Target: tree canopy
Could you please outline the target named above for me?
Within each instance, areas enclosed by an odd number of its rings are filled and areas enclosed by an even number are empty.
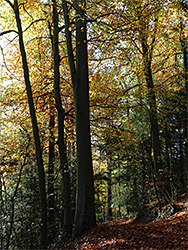
[[[188,38],[188,6],[187,1],[173,0],[127,0],[121,1],[75,0],[71,1],[47,0],[3,0],[0,4],[0,46],[1,52],[0,101],[0,240],[2,249],[45,249],[56,242],[66,243],[70,238],[81,235],[99,223],[109,220],[131,216],[148,216],[155,211],[155,217],[163,215],[164,205],[168,203],[173,214],[180,209],[176,198],[187,192],[188,176]]]

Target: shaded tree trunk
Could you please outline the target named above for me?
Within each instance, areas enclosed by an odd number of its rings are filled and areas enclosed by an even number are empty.
[[[19,39],[19,43],[22,60],[24,75],[24,77],[26,88],[28,100],[30,112],[32,123],[33,132],[35,144],[36,154],[39,176],[40,195],[41,211],[41,247],[46,249],[47,245],[47,206],[46,197],[45,178],[44,169],[42,156],[42,152],[37,121],[35,109],[32,95],[32,91],[30,82],[29,71],[28,67],[27,60],[24,43],[23,38],[23,34],[21,22],[20,18],[18,1],[14,0],[14,4],[13,4],[8,0],[6,0],[10,5],[14,11],[18,30]]]
[[[107,201],[108,209],[107,218],[108,220],[112,220],[112,210],[111,206],[112,198],[112,188],[111,173],[111,167],[108,162],[107,175],[107,183],[108,197]]]
[[[53,101],[53,98],[50,94],[49,98],[50,106],[50,112],[49,131],[49,153],[48,172],[48,212],[49,232],[49,242],[53,242],[54,237],[55,233],[55,204],[54,185],[54,171],[55,151],[55,137],[54,133],[55,125],[55,105]]]
[[[89,88],[88,65],[87,42],[86,22],[85,17],[85,1],[81,1],[77,0],[75,5],[76,11],[76,67],[75,65],[72,44],[72,40],[71,33],[69,30],[69,15],[66,1],[63,1],[63,6],[64,16],[66,27],[66,36],[67,48],[73,86],[75,107],[76,127],[77,155],[77,198],[76,205],[75,224],[74,235],[76,236],[80,235],[87,230],[96,225],[95,211],[94,206],[94,195],[93,176],[93,172],[91,150],[91,146],[89,114]]]
[[[76,52],[77,81],[73,86],[74,90],[75,111],[76,119],[76,126],[77,148],[77,167],[78,175],[77,202],[76,207],[75,228],[74,232],[75,236],[81,234],[92,227],[96,224],[94,204],[94,197],[93,174],[91,148],[90,128],[89,107],[89,84],[88,65],[87,42],[86,23],[84,10],[85,6],[85,1],[76,1],[78,6],[81,5],[81,8],[77,7],[77,16],[81,15],[81,18],[77,18],[76,23],[76,45],[77,43]]]
[[[151,66],[151,60],[147,43],[143,36],[142,41],[143,57],[144,69],[144,73],[148,90],[148,102],[150,109],[150,120],[151,124],[152,142],[152,146],[154,155],[155,169],[156,172],[161,169],[162,169],[161,152],[161,146],[159,136],[159,131],[157,113],[157,109],[156,98],[155,93],[153,80]]]
[[[2,180],[3,173],[4,172],[0,171],[0,249],[3,249],[3,238],[4,240],[3,233],[3,223],[2,225],[3,217],[3,202],[2,187],[3,189]]]
[[[171,140],[170,133],[167,128],[165,128],[164,133],[165,142],[166,148],[166,163],[168,167],[168,180],[169,186],[168,191],[170,194],[173,200],[174,198],[174,191],[172,185],[173,180],[172,169],[172,153]]]
[[[54,72],[54,89],[55,99],[58,116],[58,142],[60,158],[60,167],[62,172],[63,180],[63,196],[64,216],[64,220],[63,222],[65,238],[71,236],[72,230],[72,220],[71,210],[70,187],[70,177],[66,152],[66,148],[64,140],[64,125],[65,111],[63,107],[62,106],[61,98],[60,81],[60,72],[59,67],[60,63],[59,48],[59,37],[58,16],[57,5],[56,0],[53,0],[53,39],[52,44],[53,50]]]
[[[186,178],[187,184],[188,182],[188,43],[185,36],[184,31],[183,19],[182,18],[180,23],[181,27],[181,35],[180,40],[183,54],[183,58],[184,74],[185,83],[186,97]],[[182,6],[188,8],[188,5],[185,4],[184,1],[181,1]],[[187,190],[188,188],[188,184],[187,185]]]
[[[162,209],[161,198],[159,192],[159,188],[157,186],[157,182],[154,170],[154,163],[152,157],[151,149],[152,149],[150,145],[149,145],[149,148],[148,145],[147,146],[148,142],[149,142],[149,144],[153,143],[151,142],[147,141],[143,141],[143,148],[144,148],[147,155],[148,155],[149,165],[149,169],[151,170],[149,174],[150,177],[152,181],[154,190],[158,203],[158,205],[160,213],[162,213]]]

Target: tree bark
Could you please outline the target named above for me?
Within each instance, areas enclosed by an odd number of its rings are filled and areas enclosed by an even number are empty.
[[[112,220],[112,210],[111,206],[112,200],[112,184],[111,177],[112,179],[111,172],[111,167],[110,163],[108,163],[107,172],[107,182],[108,198],[107,200],[108,208],[107,218],[109,221]]]
[[[67,5],[66,1],[63,1],[63,6],[65,23],[66,27],[66,38],[68,55],[74,94],[76,124],[77,157],[77,193],[76,208],[75,221],[74,236],[80,235],[92,227],[96,225],[95,211],[94,206],[94,195],[93,176],[93,172],[91,150],[90,124],[89,113],[89,87],[88,64],[87,41],[86,23],[85,16],[85,1],[81,1],[77,0],[75,4],[76,12],[76,65],[75,67],[72,45],[72,40],[71,33],[69,30],[69,17]]]
[[[75,229],[74,234],[79,235],[92,227],[96,224],[94,204],[94,195],[93,176],[93,172],[91,150],[90,126],[89,109],[89,85],[88,64],[87,43],[86,22],[84,14],[85,1],[76,1],[78,7],[80,4],[81,8],[77,7],[76,32],[76,57],[77,79],[77,83],[74,87],[75,112],[76,118],[77,152],[77,163],[78,179],[77,198],[77,202],[75,222]]]
[[[50,108],[50,112],[49,131],[49,153],[48,172],[48,211],[49,233],[49,242],[53,242],[54,237],[55,233],[55,227],[54,229],[55,223],[55,204],[54,185],[54,172],[55,152],[55,137],[54,133],[55,125],[55,105],[53,99],[53,98],[50,94],[49,98]]]
[[[186,97],[186,180],[188,184],[188,43],[184,34],[183,25],[183,20],[182,18],[180,23],[181,27],[181,36],[180,40],[183,54],[183,58],[184,74],[185,83]],[[187,188],[188,190],[188,185]]]
[[[32,91],[30,82],[29,71],[28,67],[27,60],[24,43],[23,38],[23,33],[22,28],[19,11],[18,1],[14,0],[14,4],[13,4],[8,0],[7,2],[10,4],[14,11],[18,30],[19,39],[19,43],[22,60],[24,75],[25,82],[28,99],[31,118],[32,122],[33,132],[35,144],[36,152],[36,156],[38,168],[39,176],[40,195],[41,209],[41,247],[46,249],[47,245],[47,208],[46,197],[45,178],[44,169],[42,156],[42,152],[37,121],[35,109],[32,95]]]
[[[0,172],[0,221],[1,219],[0,226],[0,249],[3,249],[3,242],[4,238],[3,235],[4,237],[3,232],[3,227],[2,223],[3,219],[3,197],[2,193],[3,194],[2,192],[3,188],[2,179],[3,175],[3,171],[1,169]]]
[[[143,36],[142,40],[143,58],[144,69],[144,73],[148,90],[148,102],[150,109],[150,119],[151,125],[152,141],[152,145],[153,149],[155,166],[155,170],[156,172],[162,168],[161,149],[161,145],[159,137],[159,131],[157,113],[157,108],[155,92],[154,87],[152,72],[151,67],[151,60],[148,47],[147,42]]]
[[[64,140],[64,125],[65,111],[63,107],[62,106],[61,98],[60,81],[60,72],[59,65],[60,67],[59,44],[59,37],[58,16],[57,5],[56,0],[53,0],[53,34],[53,39],[52,44],[53,50],[54,72],[54,89],[55,99],[58,116],[58,142],[60,158],[60,167],[62,172],[63,180],[63,194],[64,216],[64,222],[63,220],[64,231],[65,237],[70,237],[72,232],[72,220],[71,210],[70,187],[70,177],[66,152],[66,148]]]

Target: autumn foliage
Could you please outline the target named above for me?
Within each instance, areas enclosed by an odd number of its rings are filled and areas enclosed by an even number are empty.
[[[187,219],[188,147],[188,32],[187,1],[181,0],[87,0],[1,0],[0,5],[0,164],[0,249],[41,249],[46,248],[75,249],[186,249]],[[65,245],[70,239],[72,243]]]

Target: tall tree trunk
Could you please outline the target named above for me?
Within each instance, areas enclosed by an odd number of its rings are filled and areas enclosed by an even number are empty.
[[[179,18],[180,35],[180,39],[181,47],[183,55],[183,70],[185,82],[186,100],[186,119],[185,136],[186,140],[185,149],[185,157],[186,155],[185,162],[185,172],[187,187],[186,185],[187,192],[188,190],[188,44],[187,39],[185,33],[185,27],[184,23],[185,21],[182,14],[182,17]],[[182,8],[183,12],[187,13],[188,7],[188,3],[187,5],[186,1],[181,0],[178,7]]]
[[[10,5],[14,11],[18,30],[19,39],[19,43],[22,60],[24,75],[25,82],[28,99],[29,106],[31,118],[35,144],[36,154],[39,176],[40,195],[41,211],[41,247],[46,249],[47,245],[47,208],[46,197],[45,178],[44,169],[42,156],[42,152],[40,140],[38,127],[37,122],[35,109],[32,95],[32,91],[30,82],[29,71],[28,67],[27,60],[24,43],[23,40],[23,33],[22,28],[19,11],[18,1],[14,0],[14,4],[13,4],[8,0],[6,0]]]
[[[108,197],[107,201],[108,209],[107,218],[109,221],[112,220],[112,210],[111,206],[112,200],[112,184],[111,177],[112,179],[111,174],[111,167],[110,163],[108,163],[107,172],[107,183]]]
[[[3,197],[2,192],[3,188],[2,179],[3,175],[3,171],[0,170],[0,249],[3,249],[3,222],[2,224],[3,218]]]
[[[144,71],[145,77],[148,90],[148,102],[150,109],[150,120],[151,124],[152,140],[152,145],[153,149],[155,166],[155,170],[156,172],[160,169],[162,169],[161,150],[161,146],[159,136],[158,120],[157,115],[157,109],[156,98],[155,93],[153,80],[151,66],[151,60],[147,43],[143,36],[142,41],[143,57]]]
[[[148,141],[149,140],[144,141],[143,139],[143,147],[145,151],[148,156],[149,163],[149,167],[151,171],[149,172],[149,176],[150,176],[152,181],[155,194],[158,202],[159,212],[162,213],[162,209],[161,198],[159,192],[159,188],[157,186],[156,174],[154,170],[154,163],[152,157],[152,152],[151,148],[150,144],[148,148],[148,144],[149,144],[153,143]]]
[[[66,148],[64,140],[64,125],[65,111],[63,107],[62,106],[61,98],[60,81],[60,72],[59,67],[60,63],[59,48],[59,37],[58,16],[57,5],[56,0],[53,0],[53,29],[53,40],[52,45],[53,49],[54,71],[54,89],[55,99],[58,116],[58,142],[60,157],[60,167],[62,172],[63,180],[63,195],[64,217],[64,221],[63,221],[65,237],[70,237],[72,232],[72,220],[71,209],[70,188],[70,177],[66,152]]]
[[[80,235],[87,230],[96,225],[95,211],[94,206],[94,195],[93,176],[93,172],[91,150],[90,125],[89,112],[89,88],[88,65],[87,42],[86,22],[85,17],[85,1],[77,0],[75,5],[76,11],[76,65],[75,67],[72,45],[72,40],[71,33],[69,30],[69,17],[67,5],[66,1],[63,1],[63,5],[64,15],[66,27],[66,38],[69,61],[73,86],[75,107],[76,127],[77,155],[77,198],[76,205],[75,224],[74,235],[76,236]]]
[[[183,48],[184,62],[184,72],[185,80],[186,96],[186,175],[187,189],[188,191],[188,43],[185,41]]]
[[[173,178],[172,171],[172,153],[171,140],[170,133],[167,128],[165,128],[164,133],[165,142],[166,148],[166,160],[168,168],[168,177],[169,187],[168,192],[169,192],[171,197],[172,197],[173,200],[174,198],[174,193],[172,183]]]
[[[73,86],[74,90],[75,109],[76,121],[77,152],[77,169],[78,173],[77,202],[76,206],[75,229],[74,234],[79,235],[94,226],[96,222],[94,204],[94,195],[93,176],[93,172],[91,150],[90,124],[89,111],[89,82],[88,65],[87,42],[86,22],[85,17],[85,1],[81,1],[77,0],[77,8],[76,31],[76,57],[77,79],[76,85]]]
[[[49,233],[49,242],[53,242],[54,237],[55,233],[55,227],[54,229],[55,223],[55,204],[54,185],[54,171],[55,151],[55,137],[54,133],[55,125],[55,105],[53,99],[53,98],[50,94],[49,98],[50,108],[50,112],[49,131],[49,153],[48,172],[48,211]]]
[[[180,22],[181,28],[181,35],[180,40],[183,54],[183,58],[184,74],[185,83],[186,97],[186,176],[187,186],[188,184],[188,43],[185,36],[184,32],[183,17]],[[182,6],[183,5],[183,1],[181,1]],[[188,185],[187,188],[188,190]],[[186,6],[187,8],[187,5]]]

